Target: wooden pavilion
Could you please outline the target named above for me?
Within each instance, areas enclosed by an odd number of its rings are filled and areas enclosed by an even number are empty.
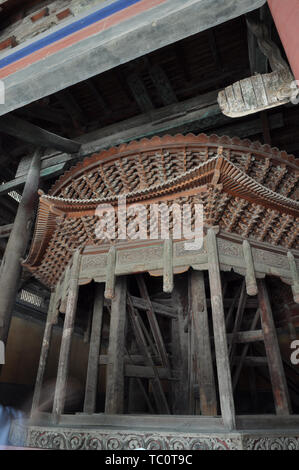
[[[0,405],[24,410],[27,419],[12,424],[10,443],[34,448],[97,449],[299,449],[299,376],[298,367],[299,299],[298,190],[299,117],[298,0],[75,0],[0,0],[0,352],[4,351],[6,362],[0,368]]]

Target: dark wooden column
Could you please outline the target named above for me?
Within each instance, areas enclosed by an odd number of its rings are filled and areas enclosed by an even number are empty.
[[[203,272],[197,271],[190,271],[191,311],[192,317],[191,326],[193,337],[193,351],[196,361],[196,381],[199,387],[200,405],[199,410],[202,415],[217,416],[217,405],[215,384],[212,359],[210,341],[210,337],[208,321],[208,316]]]
[[[70,277],[69,288],[67,299],[67,303],[61,344],[60,353],[54,398],[53,409],[53,414],[54,422],[57,422],[64,409],[67,379],[70,355],[71,341],[74,327],[77,304],[78,292],[79,288],[78,281],[80,268],[81,258],[80,250],[76,250],[73,256],[73,259]]]
[[[288,390],[282,361],[277,336],[267,289],[266,284],[264,279],[260,279],[257,281],[258,285],[258,297],[260,310],[262,329],[263,329],[264,341],[268,362],[269,371],[271,380],[274,399],[277,414],[286,415],[290,413],[291,408]]]
[[[23,193],[18,209],[11,233],[8,241],[0,270],[0,338],[5,344],[7,340],[12,314],[18,289],[21,273],[21,260],[24,256],[31,233],[31,228],[34,218],[37,200],[37,191],[39,185],[41,162],[42,149],[37,149],[34,154],[31,163]]]
[[[177,313],[177,318],[172,320],[172,368],[180,370],[180,381],[172,381],[172,414],[185,415],[189,413],[189,385],[188,362],[188,340],[189,336],[188,331],[188,288],[187,275],[182,279],[174,278],[174,288],[172,294],[173,306]]]
[[[125,341],[126,309],[126,296],[127,292],[126,287],[126,277],[122,276],[117,278],[115,284],[115,293],[111,303],[111,311],[110,330],[108,354],[106,395],[105,410],[105,414],[119,414],[123,413],[124,407],[124,363]]]
[[[57,321],[57,315],[58,311],[56,307],[56,292],[53,292],[51,295],[47,318],[42,345],[40,357],[35,386],[32,404],[31,418],[35,412],[38,411],[38,405],[39,407],[41,393],[45,370],[47,362],[52,336],[53,326]]]
[[[218,250],[216,235],[214,229],[210,227],[206,237],[208,253],[209,275],[213,324],[217,369],[218,380],[221,412],[223,421],[227,429],[235,429],[235,413],[230,365],[228,353],[227,340],[224,312],[222,290]]]
[[[96,408],[96,401],[98,377],[99,361],[101,338],[103,312],[104,298],[104,284],[95,284],[95,293],[91,332],[89,352],[87,375],[85,392],[84,413],[94,413]]]

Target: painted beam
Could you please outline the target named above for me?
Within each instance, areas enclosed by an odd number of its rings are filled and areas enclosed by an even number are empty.
[[[55,28],[22,45],[18,46],[4,56],[4,62],[0,64],[0,75],[5,87],[5,104],[0,106],[0,111],[2,115],[94,76],[168,45],[237,17],[262,6],[266,0],[188,0],[183,2],[179,0],[165,0],[155,1],[151,0],[147,2],[137,2],[121,12],[115,12],[98,22],[64,37],[63,35],[67,28]],[[81,24],[87,18],[87,13],[80,18]],[[23,58],[25,46],[27,55]],[[78,16],[75,23],[78,24]]]

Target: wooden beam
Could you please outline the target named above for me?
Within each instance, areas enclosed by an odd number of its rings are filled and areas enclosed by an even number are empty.
[[[170,414],[169,408],[164,392],[160,379],[159,374],[151,356],[150,352],[148,348],[140,322],[141,320],[133,306],[129,295],[128,297],[129,300],[128,305],[128,310],[137,344],[141,354],[144,356],[145,363],[152,368],[154,375],[152,382],[151,380],[153,393],[157,409],[159,413],[164,414]]]
[[[79,282],[78,284],[81,259],[81,254],[78,248],[74,253],[73,258],[67,299],[67,303],[63,329],[57,375],[52,414],[53,414],[53,422],[57,423],[64,410],[65,401],[66,397],[67,377],[69,367],[71,343],[75,320],[79,287]]]
[[[155,373],[152,367],[150,366],[142,366],[138,365],[126,364],[125,367],[125,371],[124,375],[128,377],[141,378],[154,379],[155,377]],[[171,378],[169,370],[165,368],[161,367],[156,367],[157,372],[160,379],[167,380],[176,380],[174,381],[180,380],[177,378]],[[179,371],[177,371],[177,376],[179,373]]]
[[[211,350],[206,299],[204,277],[203,272],[199,271],[193,271],[190,273],[191,301],[191,312],[192,318],[191,325],[192,333],[194,336],[193,346],[194,344],[194,353],[196,361],[196,381],[199,387],[199,399],[200,414],[210,416],[217,416],[217,403],[215,383]]]
[[[264,335],[264,340],[268,363],[272,387],[276,410],[276,413],[280,415],[285,415],[290,414],[291,408],[287,384],[277,337],[271,306],[265,281],[264,279],[258,279],[258,297],[260,309],[262,327]]]
[[[247,295],[246,290],[246,285],[245,280],[243,280],[242,285],[239,301],[236,315],[233,330],[229,347],[229,355],[231,363],[233,362],[233,359],[236,346],[235,343],[235,337],[239,330],[241,326],[243,318],[246,302]]]
[[[20,261],[24,256],[31,233],[31,228],[34,217],[34,212],[36,208],[38,186],[39,186],[40,169],[42,150],[38,148],[35,152],[32,158],[30,168],[20,204],[19,203],[17,214],[14,223],[6,248],[3,262],[1,267],[0,286],[0,339],[6,344],[8,335],[12,313],[21,274],[21,266]]]
[[[41,147],[56,149],[68,153],[75,153],[80,150],[81,144],[79,143],[57,135],[43,129],[22,119],[12,115],[8,115],[0,118],[0,131],[10,135],[14,137]]]
[[[57,316],[58,312],[56,302],[56,292],[53,292],[51,295],[46,323],[44,333],[37,374],[32,402],[31,413],[31,418],[33,418],[39,407],[44,375],[48,358],[52,335],[53,327],[57,320]]]
[[[167,0],[152,8],[148,8],[140,14],[137,22],[135,15],[120,24],[115,28],[109,28],[104,32],[100,30],[83,41],[78,41],[61,51],[44,57],[40,62],[38,68],[34,63],[11,75],[5,80],[7,97],[5,105],[1,106],[0,113],[5,114],[37,100],[112,69],[151,52],[237,17],[257,8],[264,4],[266,0],[246,0],[238,1],[230,0],[219,2],[215,11],[215,0],[189,0],[185,3],[180,0]],[[82,15],[82,21],[86,20],[88,10]],[[29,44],[36,41],[36,37],[28,40]]]
[[[0,238],[5,238],[9,237],[10,234],[12,230],[13,226],[13,224],[9,224],[0,227]]]
[[[126,310],[127,281],[125,276],[116,278],[115,289],[115,295],[111,303],[111,312],[110,329],[108,354],[107,377],[106,393],[105,412],[107,414],[121,414],[124,410],[124,362],[125,340]]]
[[[163,340],[159,325],[156,318],[155,313],[151,304],[144,278],[142,274],[136,276],[138,287],[141,295],[148,305],[148,307],[146,311],[151,330],[159,353],[161,357],[162,363],[164,367],[170,370],[170,366],[168,356]]]
[[[142,113],[150,111],[154,109],[154,105],[149,94],[143,81],[137,73],[131,73],[127,78],[127,83],[132,93],[132,94],[140,109]]]
[[[234,342],[239,344],[250,343],[258,341],[263,341],[263,331],[261,330],[253,330],[251,331],[243,331],[237,332],[234,338]],[[228,343],[232,342],[233,335],[228,333],[227,337],[228,339]]]
[[[226,333],[221,281],[219,259],[218,249],[216,235],[213,228],[209,228],[207,234],[207,242],[210,286],[212,309],[212,315],[217,368],[221,412],[224,424],[226,428],[231,430],[236,428],[235,415],[235,410],[233,396],[232,383]]]
[[[104,285],[96,283],[95,288],[94,305],[93,309],[91,333],[89,351],[87,374],[85,390],[84,413],[95,413],[96,409],[96,401],[98,378],[99,363],[98,359],[100,351],[103,312],[104,298]]]
[[[236,366],[233,377],[233,389],[234,391],[236,387],[240,376],[241,371],[245,361],[245,359],[248,353],[249,348],[249,344],[246,344],[243,349],[241,355],[240,359],[237,365]],[[247,333],[254,332],[255,331],[253,331],[257,324],[260,317],[260,313],[258,308],[251,324],[250,331],[251,329],[251,331]],[[264,339],[263,336],[263,331],[262,334],[262,340]]]
[[[151,79],[155,86],[164,105],[166,106],[177,102],[178,100],[171,84],[165,72],[160,65],[154,65],[149,67],[149,72]]]
[[[188,414],[189,410],[189,383],[188,360],[188,342],[189,334],[185,327],[186,321],[188,318],[187,304],[188,300],[188,289],[187,276],[185,276],[183,280],[176,276],[174,279],[174,288],[172,294],[172,301],[177,310],[177,319],[172,321],[171,329],[172,333],[172,359],[171,357],[172,368],[178,368],[180,371],[180,381],[172,383],[172,408],[173,414]]]
[[[152,301],[151,299],[151,304],[155,313],[166,317],[169,318],[177,319],[176,307],[175,306],[172,308],[168,306],[162,304],[157,301]],[[130,296],[132,300],[133,304],[134,307],[140,310],[146,311],[148,308],[148,304],[146,300],[134,296]]]

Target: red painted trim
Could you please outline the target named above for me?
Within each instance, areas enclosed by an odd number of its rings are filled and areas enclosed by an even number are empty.
[[[71,35],[39,51],[37,51],[30,55],[0,70],[0,80],[12,74],[17,72],[26,67],[77,43],[93,35],[97,34],[133,17],[165,2],[167,0],[144,0],[139,3],[117,13],[108,18]]]
[[[299,0],[268,0],[268,2],[272,15],[282,42],[291,67],[296,79],[299,80]]]

